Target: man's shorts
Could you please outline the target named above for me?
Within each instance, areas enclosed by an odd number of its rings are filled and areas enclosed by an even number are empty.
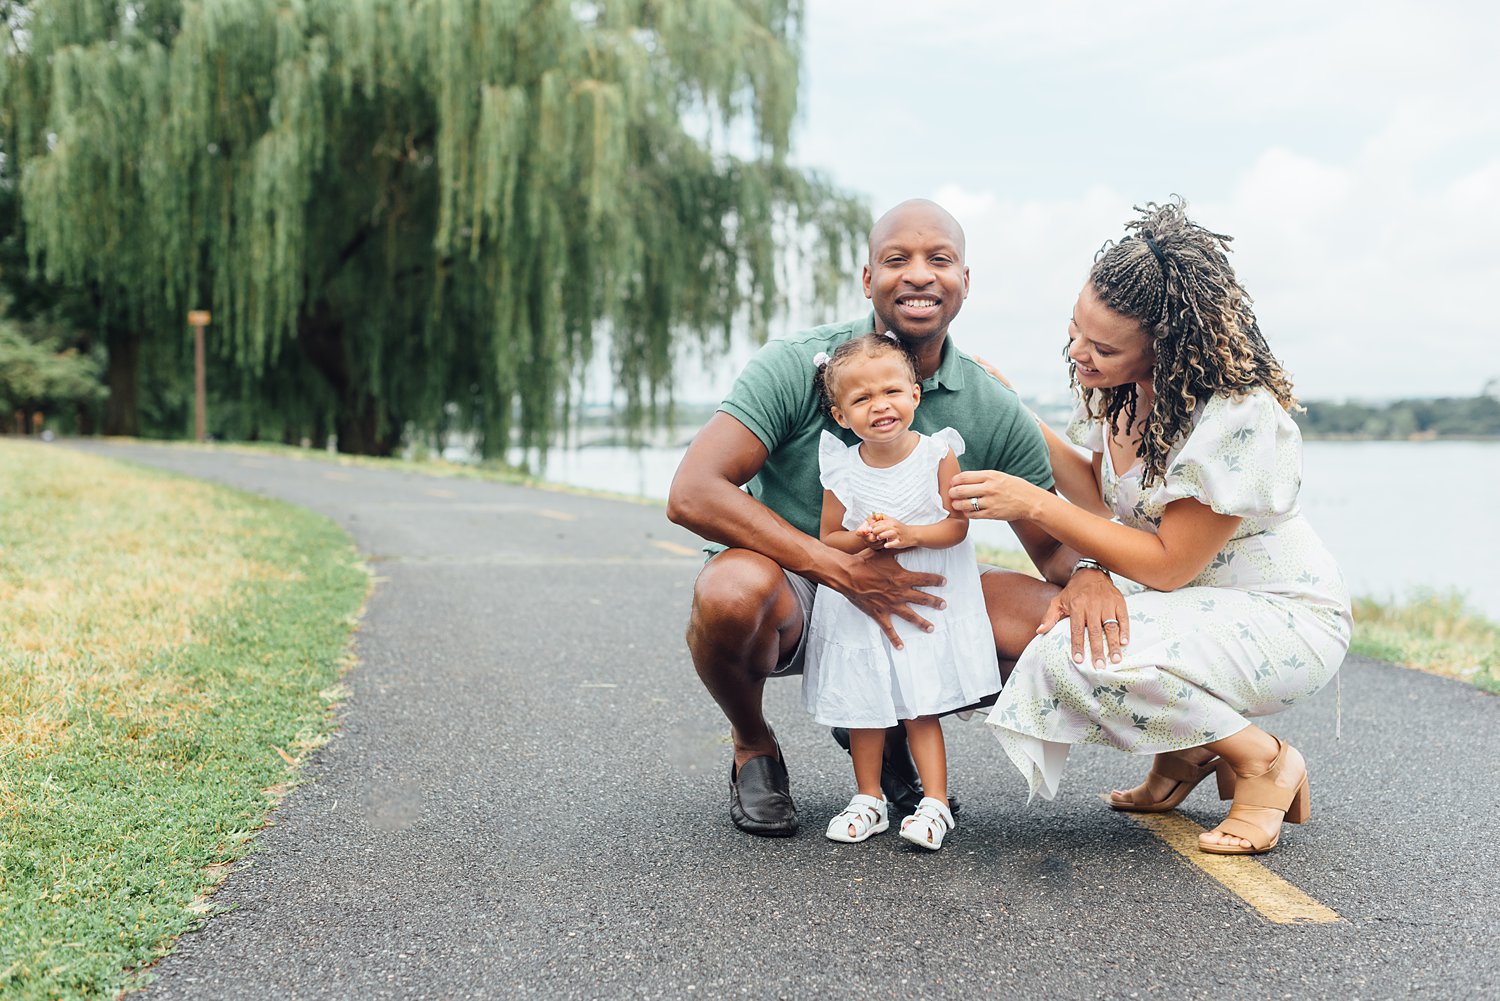
[[[776,667],[772,676],[787,675],[801,675],[804,670],[812,610],[817,588],[811,580],[787,570],[783,569],[783,573],[799,604],[802,613],[803,627],[799,641],[790,658]],[[979,568],[980,575],[1001,569],[990,565],[980,563]]]

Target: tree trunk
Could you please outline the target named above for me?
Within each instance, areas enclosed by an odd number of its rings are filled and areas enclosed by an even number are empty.
[[[383,411],[380,402],[354,379],[352,361],[341,318],[336,317],[326,302],[318,304],[311,313],[304,313],[299,322],[297,339],[307,359],[329,384],[339,402],[335,423],[338,451],[347,454],[390,456],[399,443],[400,424]]]
[[[139,435],[139,417],[138,394],[139,380],[140,334],[134,330],[110,326],[106,332],[107,364],[105,380],[109,395],[106,401],[103,429],[105,434],[135,437]]]

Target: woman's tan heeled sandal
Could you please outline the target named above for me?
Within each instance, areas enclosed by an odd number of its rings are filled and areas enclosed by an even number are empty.
[[[1212,832],[1242,839],[1250,843],[1250,847],[1205,843],[1200,839],[1200,851],[1221,855],[1248,855],[1266,853],[1277,846],[1282,823],[1303,823],[1310,818],[1310,790],[1305,762],[1298,751],[1277,739],[1278,753],[1271,767],[1263,774],[1251,777],[1236,777],[1226,761],[1220,760],[1218,767],[1222,791],[1226,773],[1233,784],[1233,801],[1227,818]],[[1269,833],[1252,819],[1275,820],[1275,830]],[[1286,777],[1300,768],[1301,776],[1294,784],[1283,782]]]
[[[1118,800],[1112,794],[1105,800],[1112,809],[1124,812],[1156,813],[1170,811],[1179,806],[1197,785],[1210,774],[1214,774],[1221,759],[1214,757],[1200,765],[1195,765],[1176,755],[1162,755],[1158,754],[1153,762],[1151,773],[1173,780],[1175,783],[1166,796],[1156,801],[1147,803],[1136,803]],[[1233,796],[1233,772],[1229,771],[1230,781],[1227,790],[1221,772],[1219,780],[1220,799],[1227,799]]]

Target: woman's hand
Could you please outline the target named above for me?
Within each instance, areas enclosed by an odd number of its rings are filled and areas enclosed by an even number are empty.
[[[1010,382],[993,364],[979,356],[972,356],[974,361],[991,376],[1008,388],[1015,389]]]
[[[1037,630],[1038,636],[1047,633],[1063,618],[1067,618],[1071,629],[1071,644],[1073,660],[1080,664],[1084,662],[1085,638],[1096,669],[1104,669],[1106,653],[1111,663],[1119,663],[1129,640],[1129,620],[1125,599],[1108,574],[1101,571],[1085,569],[1074,573],[1063,590],[1053,597]]]
[[[1051,494],[1021,478],[993,470],[962,471],[953,478],[949,492],[955,511],[971,519],[1021,520],[1034,518],[1038,503]]]

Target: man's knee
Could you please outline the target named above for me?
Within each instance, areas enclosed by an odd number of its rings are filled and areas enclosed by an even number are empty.
[[[985,572],[981,578],[982,589],[998,652],[1003,660],[1017,658],[1035,634],[1046,613],[1048,605],[1059,589],[1056,585],[1025,574],[997,569]]]
[[[692,614],[688,629],[688,641],[718,635],[748,637],[768,629],[780,629],[778,607],[788,600],[795,602],[782,570],[774,561],[750,551],[734,549],[720,554],[708,562],[700,573],[695,584]]]

